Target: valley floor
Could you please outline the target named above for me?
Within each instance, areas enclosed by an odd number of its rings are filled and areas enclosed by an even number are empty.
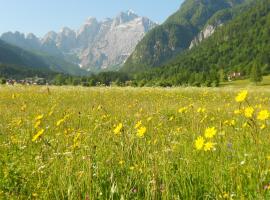
[[[269,147],[270,115],[270,88],[253,86],[242,88],[235,87],[213,88],[94,88],[72,87],[55,87],[25,86],[1,86],[0,94],[0,199],[265,199],[270,198],[270,151]]]

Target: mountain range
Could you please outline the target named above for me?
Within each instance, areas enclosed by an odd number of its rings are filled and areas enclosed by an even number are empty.
[[[39,38],[32,33],[26,35],[22,33],[18,32],[13,33],[9,32],[4,33],[0,38],[1,39],[6,42],[17,46],[32,52],[40,52],[59,58],[88,71],[92,72],[96,72],[104,70],[115,70],[121,66],[133,51],[138,42],[142,39],[146,32],[147,32],[157,25],[156,23],[145,17],[140,17],[131,10],[126,11],[128,12],[122,12],[114,18],[108,18],[102,21],[99,21],[95,18],[90,17],[81,27],[79,30],[73,30],[67,27],[62,28],[59,33],[52,31],[48,32],[44,37]]]

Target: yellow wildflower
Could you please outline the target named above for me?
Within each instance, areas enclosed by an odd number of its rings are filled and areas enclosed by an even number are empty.
[[[43,119],[44,115],[42,114],[40,115],[39,115],[34,119],[37,121]]]
[[[187,107],[183,107],[179,109],[178,112],[181,113],[186,113],[188,108]]]
[[[264,125],[263,123],[260,127],[261,130],[264,130],[266,127],[265,123]]]
[[[254,112],[254,108],[252,107],[247,107],[246,109],[245,107],[244,115],[245,113],[245,117],[250,118],[252,118]]]
[[[261,111],[260,111],[257,117],[257,119],[263,121],[269,118],[270,114],[269,114],[268,110],[263,110]]]
[[[60,126],[63,122],[64,124],[65,119],[61,119],[57,121],[56,126]]]
[[[142,121],[141,120],[137,122],[134,128],[136,129],[140,127],[142,125]]]
[[[197,109],[197,112],[199,113],[203,113],[207,110],[205,108],[201,108],[201,107]]]
[[[169,121],[173,121],[174,120],[174,116],[171,116],[169,119]]]
[[[210,127],[212,128],[207,128],[205,131],[205,137],[208,138],[212,138],[216,135],[217,131],[215,127]]]
[[[37,129],[41,124],[41,120],[37,120],[39,121],[36,121],[34,128]]]
[[[204,139],[202,136],[200,136],[196,139],[195,143],[195,147],[197,150],[201,150],[203,148],[205,140]]]
[[[211,142],[206,142],[204,146],[204,151],[209,151],[214,149],[215,143]]]
[[[54,111],[53,110],[49,112],[48,116],[51,116],[52,115]]]
[[[120,135],[123,128],[123,124],[121,123],[119,123],[116,127],[113,132],[114,132],[115,135]]]
[[[36,141],[44,132],[46,130],[42,129],[41,130],[37,132],[35,136],[32,138],[32,142]]]
[[[235,126],[236,122],[233,118],[230,122],[231,127],[232,126]]]
[[[119,163],[121,165],[122,165],[126,162],[124,160],[120,160]]]
[[[239,109],[235,110],[234,109],[234,114],[238,115],[241,114],[241,110]]]
[[[237,103],[238,102],[240,103],[246,100],[248,93],[248,91],[246,90],[241,91],[238,95],[237,95],[235,99]]]
[[[141,138],[143,138],[145,134],[147,129],[145,129],[147,128],[143,126],[141,127],[137,130],[137,136]]]

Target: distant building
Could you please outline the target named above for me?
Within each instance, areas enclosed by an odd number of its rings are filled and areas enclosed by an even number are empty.
[[[46,79],[42,78],[40,78],[36,76],[36,77],[31,78],[27,78],[20,80],[8,79],[6,83],[8,85],[22,84],[23,85],[46,85],[47,82]]]
[[[46,83],[46,79],[42,78],[35,76],[37,77],[31,78],[26,78],[25,81],[27,85],[45,85]]]
[[[242,77],[242,76],[241,72],[233,72],[229,74],[228,75],[228,81],[230,81],[238,79]]]
[[[6,85],[13,85],[17,83],[16,80],[10,79],[9,78],[6,82]]]

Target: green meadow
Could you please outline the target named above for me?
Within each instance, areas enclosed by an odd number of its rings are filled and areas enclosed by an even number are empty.
[[[1,86],[0,92],[0,199],[145,199],[270,199],[270,151],[269,146],[270,118],[270,88],[250,86],[241,87],[241,80],[238,87],[208,88],[140,88],[96,87],[92,88],[76,87],[57,87],[33,86]]]

